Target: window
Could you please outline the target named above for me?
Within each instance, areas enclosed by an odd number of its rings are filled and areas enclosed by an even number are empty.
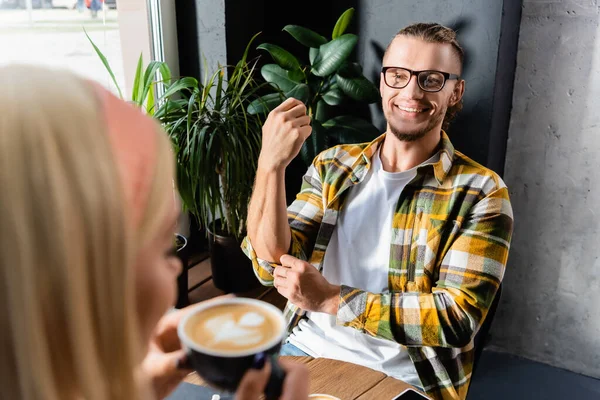
[[[95,80],[117,94],[116,87],[90,42],[86,36],[86,32],[106,57],[114,73],[116,82],[123,91],[124,97],[129,98],[138,59],[142,53],[145,65],[157,55],[160,60],[164,51],[156,51],[165,43],[173,43],[176,49],[176,37],[173,37],[174,28],[174,2],[151,0],[0,0],[0,65],[18,62],[68,69],[85,77]],[[172,69],[177,69],[177,53],[167,61]],[[163,21],[169,29],[162,29]],[[163,38],[163,32],[172,36]]]

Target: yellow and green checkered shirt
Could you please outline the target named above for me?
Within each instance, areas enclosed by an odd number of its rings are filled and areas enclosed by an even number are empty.
[[[513,215],[507,188],[498,175],[455,150],[446,134],[442,133],[439,161],[419,166],[416,177],[406,186],[398,200],[392,226],[381,229],[392,229],[388,277],[389,293],[370,293],[357,288],[342,285],[337,320],[338,325],[350,327],[371,336],[392,340],[406,346],[425,390],[433,399],[465,399],[470,381],[474,357],[473,339],[489,309],[504,274],[513,227]],[[335,146],[319,154],[305,175],[300,193],[288,209],[288,218],[292,233],[291,255],[307,261],[321,271],[326,250],[349,189],[363,180],[371,166],[370,160],[386,135],[382,135],[371,143]],[[245,237],[242,248],[253,264],[256,275],[264,285],[272,285],[274,264],[258,258],[249,240]],[[288,302],[285,310],[290,332],[304,315],[304,311]]]

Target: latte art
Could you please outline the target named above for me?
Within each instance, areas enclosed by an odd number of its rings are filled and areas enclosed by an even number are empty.
[[[282,331],[276,316],[271,312],[251,304],[222,304],[200,311],[191,318],[186,325],[185,331],[192,340],[202,346],[212,350],[227,353],[233,353],[257,348],[271,341]]]
[[[212,335],[212,339],[206,345],[214,347],[227,343],[232,346],[240,346],[245,347],[257,344],[264,340],[264,333],[260,328],[266,321],[265,317],[255,312],[251,311],[244,314],[237,321],[233,313],[229,313],[213,317],[204,322],[204,329]]]

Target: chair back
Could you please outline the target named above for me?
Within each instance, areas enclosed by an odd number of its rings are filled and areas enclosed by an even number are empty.
[[[489,340],[489,333],[494,317],[497,308],[500,301],[502,290],[502,283],[500,283],[496,294],[493,301],[480,329],[477,333],[474,338],[474,346],[475,350],[474,361],[473,365],[472,374],[474,374],[480,358],[482,353],[485,346]]]

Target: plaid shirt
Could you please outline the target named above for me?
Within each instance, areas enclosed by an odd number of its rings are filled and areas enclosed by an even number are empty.
[[[499,176],[455,150],[446,134],[442,133],[439,161],[419,167],[416,177],[406,186],[398,200],[391,227],[381,227],[392,230],[388,276],[389,293],[370,293],[358,288],[341,285],[337,323],[375,337],[391,340],[406,346],[426,393],[436,399],[465,399],[470,381],[474,357],[473,339],[489,309],[504,274],[513,227],[513,216],[507,188]],[[288,209],[288,218],[292,233],[291,255],[309,262],[321,271],[324,255],[349,189],[364,179],[371,165],[370,160],[386,135],[382,135],[369,144],[341,145],[322,152],[307,170],[300,193]],[[247,236],[241,247],[252,261],[256,275],[264,285],[273,285],[273,271],[275,264],[258,258]],[[290,332],[304,315],[304,311],[288,302],[285,310]]]

